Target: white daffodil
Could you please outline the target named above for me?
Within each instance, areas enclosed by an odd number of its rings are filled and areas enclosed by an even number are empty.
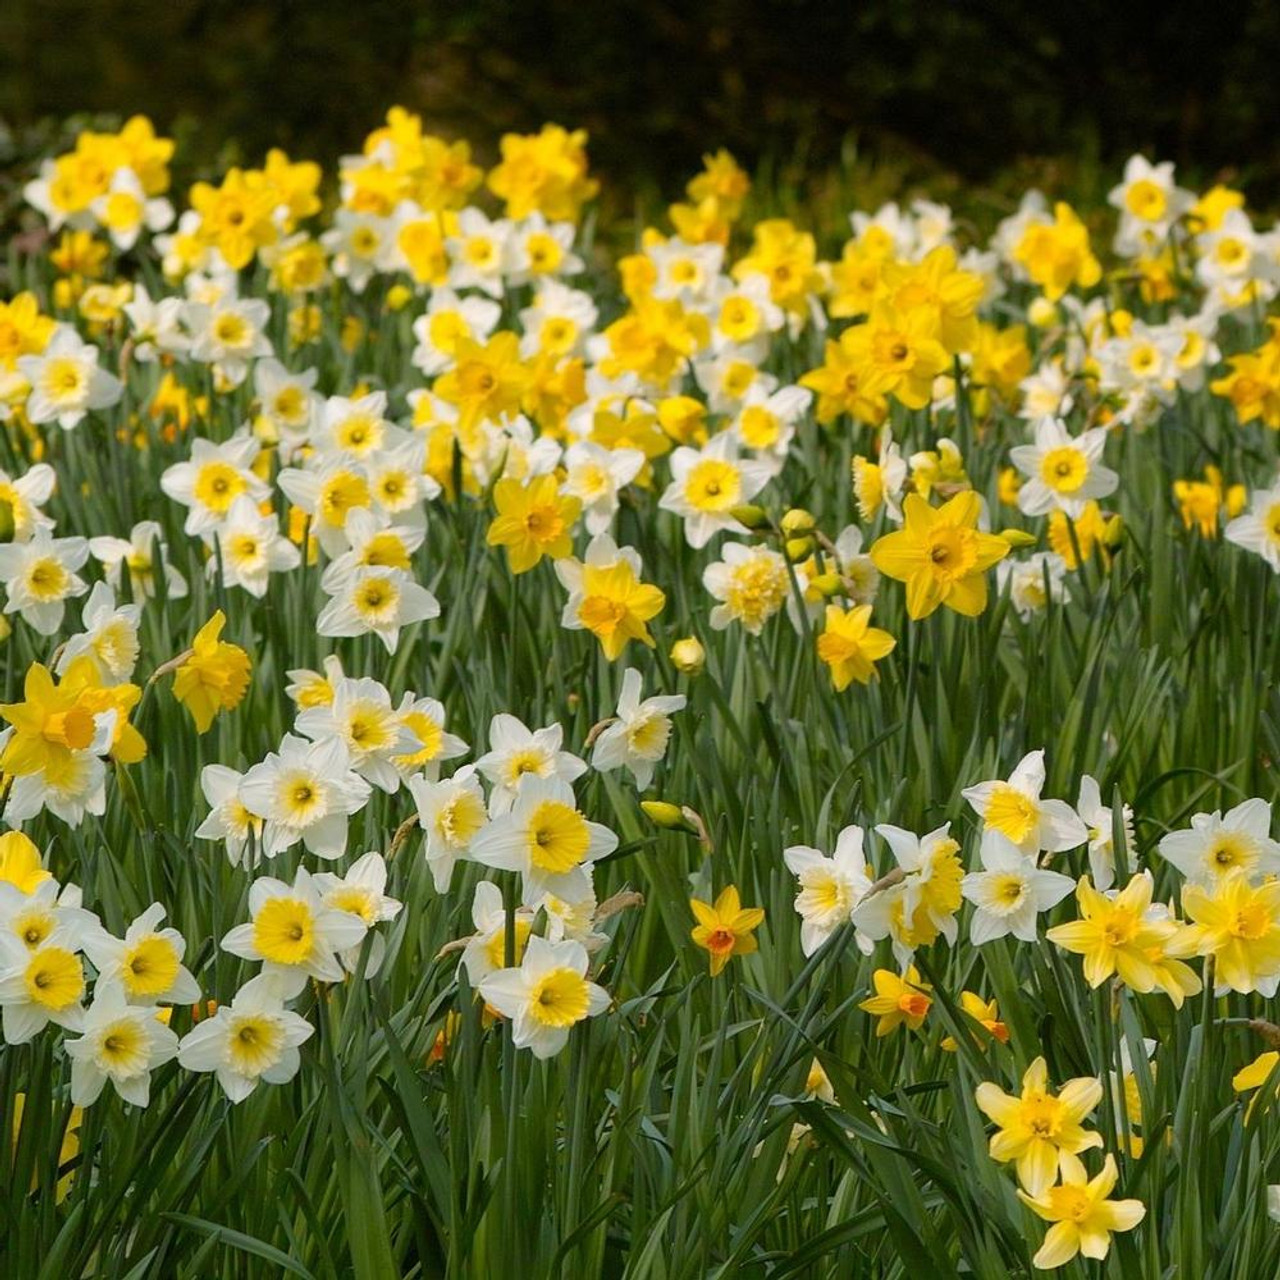
[[[383,447],[403,441],[404,433],[386,419],[387,396],[385,391],[373,391],[356,399],[340,396],[330,396],[323,403],[311,442],[322,457],[340,457],[348,463],[361,464]]]
[[[507,245],[512,229],[511,223],[504,219],[492,221],[478,208],[468,206],[458,214],[456,234],[446,237],[445,246],[449,260],[448,284],[451,289],[478,288],[494,299],[501,299],[504,292],[503,272],[507,264]]]
[[[90,210],[107,232],[116,248],[126,252],[133,247],[144,230],[153,233],[164,231],[173,221],[174,211],[171,202],[162,197],[148,197],[137,174],[128,166],[120,166],[113,174],[107,192],[90,202]]]
[[[85,344],[72,327],[60,325],[41,355],[18,356],[17,368],[31,389],[26,404],[26,415],[34,425],[55,422],[64,430],[72,429],[90,412],[110,407],[120,400],[123,390],[122,381],[99,365],[97,347]]]
[[[529,1048],[536,1058],[547,1059],[565,1047],[571,1026],[607,1010],[610,998],[605,990],[586,978],[590,958],[582,944],[571,940],[552,942],[537,936],[531,936],[519,967],[500,970],[485,977],[478,986],[483,1000],[512,1021],[513,1041],[517,1048]]]
[[[834,855],[828,856],[811,846],[791,846],[783,850],[784,863],[797,880],[795,909],[801,918],[801,948],[806,957],[813,955],[837,929],[851,921],[855,909],[871,887],[863,846],[864,834],[862,827],[852,825],[844,828],[838,835]],[[869,955],[875,944],[860,932],[856,940],[863,953]]]
[[[117,605],[112,587],[105,581],[93,585],[82,609],[81,622],[83,630],[65,643],[55,669],[60,677],[80,656],[88,658],[98,679],[105,685],[113,685],[128,680],[133,673],[140,650],[138,635],[141,607],[137,604]]]
[[[656,696],[641,701],[642,680],[638,671],[628,667],[624,673],[615,719],[600,734],[596,741],[591,760],[592,767],[603,772],[625,767],[633,774],[638,790],[644,790],[650,785],[655,768],[665,754],[671,731],[670,716],[684,708],[687,700],[684,695]]]
[[[1002,593],[1007,590],[1012,604],[1020,619],[1025,622],[1045,610],[1050,600],[1060,604],[1069,600],[1070,596],[1065,580],[1066,566],[1060,557],[1050,552],[1038,552],[1022,560],[1004,559],[996,565],[998,590]]]
[[[582,501],[584,525],[592,536],[606,532],[618,509],[619,493],[636,478],[645,463],[645,455],[638,449],[622,448],[611,450],[592,442],[576,442],[568,448],[564,457],[566,473],[562,491]]]
[[[321,235],[321,243],[332,255],[331,264],[334,274],[345,280],[354,293],[362,294],[373,274],[390,270],[396,251],[395,237],[391,219],[373,214],[340,208],[335,212],[332,228]]]
[[[772,477],[776,477],[783,469],[799,422],[813,398],[809,390],[796,386],[785,386],[769,394],[761,387],[753,386],[746,394],[730,429],[741,447],[751,451],[760,462],[764,463]]]
[[[160,476],[160,487],[167,496],[189,508],[183,529],[188,535],[202,536],[215,530],[225,521],[232,505],[239,496],[245,495],[258,504],[270,498],[270,488],[251,469],[261,449],[260,441],[242,430],[229,440],[219,444],[200,437],[193,439],[191,459],[168,467]]]
[[[233,866],[246,865],[250,839],[260,841],[265,820],[248,811],[240,797],[241,773],[222,765],[210,764],[202,768],[200,782],[203,793],[212,810],[194,833],[198,839],[223,841],[228,858]]]
[[[1035,942],[1038,916],[1074,892],[1075,882],[1071,877],[1039,868],[1009,840],[994,830],[986,833],[981,845],[982,872],[967,873],[962,882],[962,893],[976,908],[970,924],[970,939],[975,946],[1009,934],[1022,941]]]
[[[262,299],[241,299],[226,297],[214,303],[187,302],[182,317],[191,337],[190,356],[195,361],[213,365],[216,373],[231,387],[239,386],[248,374],[250,360],[273,355],[272,345],[265,331],[270,315],[270,305]]]
[[[1027,515],[1040,516],[1059,509],[1074,520],[1082,514],[1088,501],[1108,496],[1118,488],[1119,475],[1099,462],[1108,436],[1106,428],[1092,428],[1073,438],[1060,418],[1044,417],[1034,425],[1034,444],[1016,446],[1009,451],[1012,464],[1028,478],[1018,491],[1018,507]]]
[[[89,556],[89,543],[81,537],[55,539],[46,527],[34,531],[30,541],[0,545],[0,579],[7,593],[4,613],[17,613],[40,635],[53,635],[62,626],[67,600],[88,593],[89,587],[75,572],[83,567]]]
[[[540,211],[536,210],[512,225],[506,244],[506,269],[508,282],[515,285],[536,281],[540,288],[557,282],[552,277],[575,275],[584,270],[584,262],[572,250],[576,229],[572,221],[549,222]]]
[[[63,1045],[71,1061],[71,1101],[78,1106],[88,1106],[97,1101],[108,1079],[122,1100],[143,1108],[149,1103],[151,1072],[178,1056],[179,1037],[159,1019],[155,1009],[131,1006],[118,984],[100,978],[95,986],[94,998],[83,1019],[80,1038],[66,1040]]]
[[[331,584],[331,597],[317,617],[316,629],[319,636],[344,637],[375,634],[389,653],[395,654],[403,627],[440,616],[440,604],[433,595],[404,572],[386,568],[365,567],[355,570],[341,582]]]
[[[386,513],[359,506],[348,513],[343,532],[349,547],[333,557],[321,576],[321,588],[327,592],[334,591],[356,571],[368,568],[388,569],[411,574],[413,568],[412,557],[425,540],[425,528],[393,524]]]
[[[452,367],[455,362],[459,340],[465,339],[483,344],[496,327],[501,317],[501,306],[490,299],[474,296],[460,297],[450,288],[437,288],[432,290],[425,313],[415,320],[412,330],[417,343],[410,357],[411,363],[430,378]]]
[[[324,904],[320,886],[305,868],[299,868],[292,885],[271,877],[258,877],[249,888],[250,922],[233,927],[221,940],[221,949],[241,958],[263,963],[263,974],[274,978],[282,995],[288,1000],[301,992],[310,977],[323,982],[340,981],[344,971],[337,954],[360,946],[367,930],[365,920],[348,910]]]
[[[56,474],[51,466],[39,462],[14,479],[0,469],[0,501],[9,503],[13,528],[13,540],[24,541],[31,537],[35,529],[42,527],[52,529],[55,522],[40,509],[52,497],[56,487]]]
[[[254,388],[261,412],[274,428],[278,437],[282,457],[287,459],[310,440],[311,432],[318,419],[321,400],[315,390],[319,370],[313,368],[297,372],[290,371],[274,357],[258,360],[254,368]]]
[[[408,778],[407,786],[416,804],[420,826],[424,834],[424,853],[437,893],[448,892],[454,868],[459,860],[468,856],[473,842],[488,822],[484,793],[474,765],[466,765],[449,778],[441,781],[431,781],[425,775]]]
[[[1086,842],[1088,833],[1083,822],[1065,801],[1040,798],[1045,781],[1044,750],[1036,750],[1024,756],[1006,781],[998,780],[988,781],[963,789],[962,794],[987,827],[995,830],[1015,844],[1025,855],[1032,856],[1041,851],[1058,852],[1074,848]]]
[[[102,929],[86,933],[83,947],[98,972],[100,981],[118,983],[129,1003],[138,1005],[169,1004],[190,1005],[199,999],[200,988],[182,962],[186,947],[185,939],[177,929],[160,927],[166,913],[162,904],[154,903],[128,926],[124,938],[119,939]]]
[[[659,506],[682,517],[687,544],[694,548],[704,547],[717,532],[727,531],[741,534],[747,531],[731,513],[734,508],[750,503],[770,479],[769,467],[765,463],[739,459],[736,437],[727,431],[712,438],[700,451],[687,447],[677,448],[670,457],[672,480],[660,499]]]
[[[618,836],[601,824],[589,821],[577,808],[572,788],[559,778],[525,777],[510,810],[496,818],[472,840],[470,857],[496,869],[521,872],[527,891],[550,892],[563,899],[581,896],[589,884],[584,868],[617,849]]]
[[[1100,892],[1110,889],[1115,881],[1114,818],[1112,808],[1102,805],[1098,782],[1089,775],[1081,775],[1077,811],[1087,830],[1090,867],[1093,883]],[[1125,803],[1122,807],[1122,818],[1126,849],[1132,854],[1135,846],[1132,808]]]
[[[216,552],[206,564],[211,577],[215,575],[221,562],[222,582],[226,588],[240,587],[257,599],[265,596],[272,572],[288,572],[300,565],[301,555],[298,547],[281,535],[275,513],[264,514],[249,496],[241,494],[232,504],[222,525],[209,535],[216,545]]]
[[[89,929],[77,920],[63,920],[38,947],[30,948],[11,931],[0,931],[0,1015],[5,1043],[11,1045],[26,1043],[51,1022],[68,1030],[79,1031],[83,1021],[83,999],[86,987],[83,963],[80,952]]]
[[[904,877],[899,883],[865,895],[854,908],[852,918],[860,933],[875,942],[889,937],[897,960],[906,965],[916,948],[940,934],[953,946],[958,932],[955,915],[961,904],[960,885],[963,873],[959,860],[959,845],[951,835],[948,823],[922,836],[885,823],[874,829],[887,842]]]
[[[1271,804],[1260,798],[1250,798],[1226,812],[1198,813],[1191,818],[1190,828],[1165,835],[1159,842],[1158,852],[1192,882],[1211,885],[1233,870],[1241,869],[1253,883],[1280,873],[1280,845],[1270,837]]]
[[[170,564],[160,524],[155,521],[141,521],[132,528],[128,539],[105,535],[89,538],[90,553],[103,565],[106,581],[117,592],[122,591],[126,570],[132,595],[135,600],[154,597],[158,590],[158,576],[163,575],[166,596],[171,599],[185,599],[189,590],[185,577]]]
[[[521,354],[526,360],[538,355],[551,355],[561,359],[581,354],[588,336],[594,331],[598,318],[598,310],[589,293],[571,288],[553,279],[540,280],[531,306],[523,309],[519,314],[521,333]]]
[[[351,768],[368,782],[391,795],[399,789],[403,777],[395,761],[423,745],[397,712],[386,688],[373,678],[358,678],[343,678],[334,688],[331,703],[306,709],[298,715],[295,726],[299,733],[320,745],[336,739],[346,750]]]
[[[476,761],[476,769],[493,785],[489,811],[495,816],[509,809],[523,781],[530,776],[543,779],[555,778],[570,784],[587,771],[586,763],[571,753],[562,750],[563,727],[558,724],[532,731],[513,715],[500,713],[491,720],[489,730],[489,750]]]
[[[262,853],[271,858],[301,840],[307,850],[322,858],[337,858],[346,850],[348,817],[362,808],[370,796],[370,785],[352,770],[346,746],[335,738],[316,744],[286,733],[278,752],[270,753],[264,761],[248,769],[240,784],[240,799],[249,813],[263,820]]]
[[[386,895],[387,867],[382,855],[376,851],[370,851],[358,858],[343,877],[330,873],[319,873],[313,878],[324,906],[357,916],[364,924],[367,931],[372,931],[378,923],[394,919],[402,909],[403,903]],[[385,955],[386,941],[382,934],[373,934],[364,976],[371,979],[379,970]],[[338,954],[339,961],[348,972],[357,973],[362,947],[360,943]]]
[[[430,782],[438,779],[441,763],[467,753],[468,745],[459,736],[445,731],[446,713],[444,706],[438,700],[406,693],[395,711],[401,724],[418,742],[411,751],[392,757],[392,763],[404,780],[420,774]]]
[[[460,964],[466,971],[470,985],[476,990],[487,976],[506,967],[507,937],[506,933],[507,915],[500,888],[491,881],[480,881],[475,888],[472,906],[472,920],[475,932],[466,942]],[[513,913],[513,962],[516,967],[520,964],[530,936],[535,913],[533,908],[521,905]]]
[[[1268,489],[1260,489],[1253,494],[1248,510],[1228,522],[1224,531],[1224,539],[1262,557],[1274,572],[1280,573],[1280,480]]]
[[[232,1103],[245,1100],[261,1081],[276,1085],[291,1080],[301,1066],[298,1047],[313,1034],[314,1028],[301,1016],[285,1009],[276,981],[262,973],[242,986],[230,1004],[221,1004],[214,1015],[194,1027],[179,1043],[178,1062],[185,1070],[216,1073],[220,1085]]]

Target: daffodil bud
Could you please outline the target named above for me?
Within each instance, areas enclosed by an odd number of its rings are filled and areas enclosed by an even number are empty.
[[[641,808],[649,819],[656,825],[664,829],[693,831],[693,829],[678,805],[662,801],[641,801]]]
[[[815,520],[812,514],[806,510],[799,508],[792,508],[785,513],[780,523],[781,531],[789,538],[797,538],[811,533],[815,526]]]
[[[730,508],[730,515],[749,530],[758,530],[768,526],[768,516],[764,509],[754,504],[744,504]]]
[[[1036,545],[1038,540],[1036,536],[1026,531],[1013,528],[1008,528],[1000,531],[998,536],[1008,543],[1011,549],[1024,548]]]
[[[1047,298],[1042,296],[1033,300],[1030,304],[1027,311],[1027,317],[1030,323],[1037,328],[1047,329],[1055,325],[1059,318],[1058,307]]]
[[[788,538],[785,543],[785,551],[788,559],[794,563],[804,560],[813,552],[815,544],[813,537],[800,537]]]
[[[1116,514],[1108,518],[1104,526],[1103,541],[1110,548],[1115,549],[1119,547],[1123,541],[1124,535],[1124,523],[1122,515]]]
[[[706,655],[704,647],[696,637],[686,637],[674,642],[669,657],[678,671],[689,676],[698,676],[705,666]]]
[[[14,508],[12,502],[6,499],[0,498],[0,542],[7,543],[13,541],[15,529]]]
[[[403,309],[413,299],[413,291],[403,284],[395,284],[387,292],[385,301],[388,309],[395,312]]]
[[[827,598],[831,598],[843,590],[843,581],[839,573],[827,572],[810,578],[809,584]]]

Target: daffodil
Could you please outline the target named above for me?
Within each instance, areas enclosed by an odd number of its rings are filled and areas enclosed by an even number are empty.
[[[657,696],[641,700],[642,680],[638,671],[630,667],[624,672],[615,718],[599,733],[590,762],[597,771],[605,772],[625,766],[633,775],[637,788],[643,791],[650,785],[656,766],[666,752],[671,732],[671,715],[683,709],[687,702],[684,695]]]
[[[619,548],[608,534],[598,534],[590,543],[583,563],[569,557],[556,562],[557,576],[570,594],[562,615],[562,625],[571,630],[585,629],[597,637],[607,660],[614,661],[621,656],[629,641],[636,640],[652,648],[655,642],[646,624],[658,615],[666,605],[666,596],[658,587],[640,581],[641,566],[638,554],[632,548]]]
[[[754,953],[758,948],[758,941],[753,932],[764,922],[765,911],[761,908],[742,908],[737,887],[730,885],[721,892],[712,905],[698,899],[690,899],[690,906],[697,923],[691,935],[695,943],[709,953],[711,977],[718,976],[732,956]]]
[[[94,999],[84,1016],[79,1038],[65,1041],[65,1049],[71,1061],[71,1094],[74,1104],[84,1107],[95,1102],[109,1079],[120,1098],[138,1107],[149,1105],[151,1072],[178,1055],[178,1036],[157,1018],[155,1009],[130,1006],[120,985],[100,977],[95,986]]]
[[[1112,1233],[1134,1229],[1146,1214],[1145,1206],[1137,1199],[1114,1200],[1108,1199],[1118,1180],[1115,1158],[1108,1153],[1101,1172],[1091,1179],[1077,1156],[1063,1156],[1062,1182],[1035,1196],[1019,1190],[1019,1198],[1038,1216],[1052,1224],[1032,1262],[1037,1268],[1052,1269],[1062,1266],[1078,1254],[1095,1259],[1104,1259],[1109,1251]]]
[[[565,1047],[571,1028],[586,1019],[603,1013],[609,1004],[609,993],[586,977],[589,961],[586,949],[573,939],[556,942],[534,935],[528,941],[518,967],[498,970],[481,979],[478,991],[487,1004],[512,1021],[513,1041],[517,1048],[529,1048],[536,1058],[549,1058]]]
[[[989,1081],[979,1084],[974,1097],[979,1108],[999,1127],[990,1140],[990,1155],[1001,1163],[1015,1161],[1019,1182],[1031,1196],[1041,1195],[1054,1182],[1063,1153],[1072,1157],[1085,1150],[1104,1145],[1100,1134],[1084,1130],[1083,1123],[1102,1099],[1102,1085],[1096,1078],[1082,1077],[1067,1081],[1056,1095],[1049,1087],[1047,1067],[1043,1056],[1035,1059],[1023,1075],[1021,1093],[1016,1098]]]
[[[849,923],[858,904],[870,889],[872,884],[863,849],[864,832],[859,826],[847,826],[839,833],[833,854],[829,856],[810,846],[790,846],[783,850],[783,859],[789,871],[796,877],[797,891],[794,906],[801,919],[801,949],[806,957],[812,955],[842,926]],[[864,935],[859,934],[857,941],[864,954],[870,954],[874,944]]]
[[[424,853],[437,893],[447,893],[456,863],[469,854],[472,843],[489,821],[484,792],[474,765],[466,765],[447,779],[438,782],[419,775],[408,779],[407,786],[414,800],[425,841]]]
[[[876,1036],[886,1037],[902,1025],[913,1031],[921,1029],[933,1002],[932,997],[928,994],[931,988],[924,984],[914,966],[909,966],[901,976],[890,970],[877,969],[872,977],[875,994],[859,1003],[859,1008],[878,1017]]]
[[[1044,750],[1036,750],[1025,755],[1014,768],[1007,781],[996,780],[983,782],[964,789],[961,793],[983,822],[984,826],[1010,842],[1024,855],[1033,856],[1042,851],[1058,852],[1073,848],[1085,842],[1087,831],[1082,821],[1065,801],[1040,798],[1045,782]]]
[[[1192,882],[1183,888],[1182,905],[1190,923],[1189,938],[1196,953],[1213,959],[1218,995],[1230,990],[1245,994],[1257,992],[1270,999],[1280,985],[1280,881],[1272,878],[1254,887],[1245,871],[1237,867],[1216,879],[1210,888]]]
[[[175,698],[185,706],[191,714],[199,733],[207,732],[220,710],[233,710],[243,699],[249,687],[251,664],[248,654],[241,647],[218,639],[227,619],[218,609],[193,637],[191,649],[184,655],[175,672],[173,691]]]
[[[830,668],[833,686],[837,692],[843,691],[854,680],[867,685],[875,674],[874,663],[889,654],[897,644],[895,638],[884,630],[870,626],[872,605],[863,604],[846,611],[837,605],[827,605],[824,630],[816,640],[818,657]]]
[[[1009,552],[1006,540],[977,530],[981,502],[973,491],[963,491],[935,510],[919,494],[908,494],[904,501],[904,529],[885,534],[872,545],[870,555],[878,571],[907,585],[907,611],[914,620],[926,617],[942,604],[966,616],[976,616],[985,610],[989,593],[986,572]]]
[[[497,514],[488,531],[487,538],[489,545],[506,547],[511,572],[518,575],[531,569],[546,555],[556,561],[570,554],[572,547],[572,529],[582,509],[580,498],[560,494],[558,482],[552,474],[534,477],[526,486],[516,479],[505,478],[498,481],[493,492]]]
[[[242,986],[229,1004],[220,1004],[214,1015],[198,1023],[179,1043],[178,1062],[185,1070],[216,1073],[219,1084],[233,1103],[245,1100],[261,1082],[277,1084],[291,1080],[301,1066],[298,1048],[315,1030],[303,1017],[286,1009],[275,979],[262,973]]]

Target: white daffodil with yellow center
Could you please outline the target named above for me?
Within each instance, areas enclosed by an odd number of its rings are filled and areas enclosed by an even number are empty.
[[[74,329],[60,324],[41,354],[20,356],[16,360],[17,370],[31,389],[25,405],[26,417],[35,425],[55,422],[65,431],[79,424],[88,412],[113,406],[122,396],[123,383],[98,365],[98,348],[84,343]]]
[[[691,547],[702,548],[718,532],[726,530],[744,534],[745,529],[732,514],[733,508],[750,503],[770,478],[768,465],[757,461],[739,459],[737,439],[731,432],[720,432],[701,451],[686,447],[677,448],[670,457],[672,480],[662,496],[658,506],[683,518],[686,541]]]
[[[263,821],[261,854],[271,858],[300,839],[309,851],[323,858],[338,858],[345,849],[349,815],[363,807],[370,795],[370,785],[353,771],[345,744],[335,738],[316,744],[287,733],[278,751],[248,770],[239,784],[239,798],[249,813]]]
[[[318,744],[336,740],[345,748],[351,768],[368,782],[392,795],[398,790],[403,777],[395,761],[418,748],[421,744],[393,705],[388,691],[377,680],[345,678],[334,684],[332,701],[301,711],[296,720],[297,730]]]
[[[437,892],[447,892],[457,862],[469,854],[472,843],[489,821],[483,789],[474,765],[465,765],[450,778],[436,782],[422,775],[409,778],[407,785],[416,805],[420,825],[425,841],[425,855]]]
[[[0,577],[7,595],[5,613],[17,613],[41,635],[52,635],[62,624],[67,600],[86,594],[90,589],[77,572],[89,558],[89,543],[83,538],[54,538],[47,528],[38,528],[27,542],[0,544]]]
[[[237,498],[244,494],[256,504],[269,499],[271,489],[251,470],[261,448],[259,441],[243,429],[226,442],[219,444],[200,437],[193,438],[190,460],[169,466],[161,475],[160,484],[165,495],[189,508],[183,531],[192,536],[206,536],[222,525]]]
[[[686,701],[685,695],[659,696],[641,700],[642,682],[638,671],[628,667],[624,673],[615,719],[596,738],[591,762],[594,768],[603,772],[625,767],[633,774],[638,790],[644,790],[650,785],[656,766],[665,755],[672,728],[670,716],[684,708]]]
[[[299,548],[280,534],[275,513],[264,514],[253,499],[242,492],[229,507],[224,524],[211,536],[216,539],[217,554],[208,561],[209,574],[214,574],[221,562],[223,586],[240,587],[259,600],[266,594],[271,573],[290,571],[299,565],[301,557]]]
[[[1034,444],[1017,446],[1010,450],[1011,462],[1027,478],[1018,491],[1018,506],[1026,515],[1040,516],[1059,509],[1075,520],[1082,514],[1088,502],[1108,496],[1116,490],[1120,481],[1117,473],[1106,467],[1100,461],[1107,436],[1106,428],[1092,428],[1073,438],[1060,418],[1044,417],[1034,425]]]
[[[200,988],[182,962],[186,948],[185,939],[177,929],[160,927],[166,913],[162,904],[154,903],[128,926],[122,940],[103,930],[93,930],[86,934],[84,948],[99,974],[99,980],[118,984],[129,1004],[148,1005],[159,1003],[190,1005],[199,999]]]
[[[371,634],[376,635],[389,653],[395,654],[403,627],[440,616],[440,604],[433,595],[404,572],[385,568],[356,568],[341,581],[331,583],[332,595],[317,618],[316,629],[321,636],[344,637]]]
[[[977,908],[970,923],[970,939],[976,946],[1010,934],[1022,941],[1032,942],[1036,939],[1037,917],[1071,894],[1076,882],[1070,877],[1036,867],[1034,858],[1025,855],[1005,837],[993,829],[988,829],[983,836],[980,853],[983,871],[966,874],[961,885],[962,894]]]
[[[987,827],[993,829],[1017,846],[1024,855],[1033,856],[1041,851],[1060,852],[1084,844],[1088,834],[1082,821],[1065,801],[1040,798],[1045,781],[1044,750],[1037,750],[1026,755],[1014,769],[1007,781],[996,780],[984,782],[964,789],[962,794]]]
[[[178,1055],[179,1037],[157,1017],[155,1009],[130,1005],[120,984],[100,976],[95,986],[93,1002],[85,1014],[80,1038],[67,1040],[64,1047],[71,1060],[71,1101],[78,1106],[89,1106],[97,1100],[109,1079],[120,1098],[140,1108],[149,1105],[151,1072]]]
[[[586,978],[589,956],[582,944],[572,940],[555,942],[533,935],[528,941],[519,967],[499,970],[486,976],[478,985],[483,1000],[512,1021],[513,1040],[517,1048],[528,1048],[538,1058],[549,1058],[564,1048],[573,1025],[604,1012],[609,1003],[608,992]]]
[[[319,885],[303,867],[298,870],[292,885],[270,877],[260,877],[250,886],[249,899],[251,922],[234,927],[221,941],[221,948],[244,959],[263,962],[263,974],[273,976],[284,998],[291,998],[301,992],[309,978],[327,982],[339,981],[344,971],[337,955],[360,946],[367,929],[361,916],[324,904]]]
[[[489,730],[489,750],[476,761],[476,769],[493,787],[490,799],[490,814],[496,816],[508,810],[522,784],[530,777],[545,779],[556,778],[570,784],[587,771],[587,764],[577,756],[562,750],[563,726],[556,724],[530,731],[517,717],[501,712],[491,719]]]
[[[232,1102],[239,1102],[250,1095],[261,1080],[273,1084],[285,1083],[295,1075],[301,1062],[297,1047],[312,1035],[314,1028],[301,1016],[285,1009],[280,989],[275,979],[264,972],[244,985],[230,1004],[221,1004],[214,1015],[200,1023],[180,1041],[178,1063],[188,1071],[215,1072],[220,1084]]]
[[[1158,852],[1192,882],[1211,886],[1233,871],[1240,870],[1252,884],[1280,873],[1280,845],[1270,837],[1271,804],[1260,798],[1251,798],[1225,812],[1197,813],[1191,819],[1190,828],[1165,835],[1159,842]]]
[[[1275,573],[1280,573],[1280,480],[1268,489],[1260,489],[1254,494],[1247,511],[1228,522],[1224,531],[1224,537],[1228,541],[1261,556]]]
[[[442,703],[432,698],[420,698],[412,693],[405,693],[396,711],[400,723],[416,741],[416,746],[408,752],[392,757],[392,763],[404,779],[420,774],[432,782],[439,778],[441,763],[466,753],[469,747],[460,737],[446,731],[446,712]]]
[[[810,846],[792,846],[783,850],[783,857],[788,869],[797,879],[795,910],[801,918],[801,948],[806,957],[813,955],[840,927],[850,922],[855,909],[871,887],[872,880],[868,872],[863,848],[864,832],[859,826],[847,826],[839,833],[834,853],[829,856]],[[870,954],[875,943],[860,933],[856,941],[864,954]]]
[[[588,820],[578,811],[571,786],[557,778],[543,778],[528,776],[519,788],[510,811],[496,818],[472,841],[470,855],[474,860],[498,869],[521,872],[527,894],[549,892],[563,898],[580,897],[589,886],[589,865],[616,849],[619,838],[608,828]]]
[[[387,867],[382,855],[376,851],[369,851],[356,860],[343,877],[328,873],[319,873],[314,878],[315,887],[320,891],[322,906],[354,916],[363,923],[367,931],[373,930],[378,923],[395,919],[402,907],[403,903],[386,895]],[[364,972],[367,979],[373,977],[379,970],[385,955],[386,941],[382,934],[374,934]],[[353,973],[358,971],[362,947],[358,944],[337,954],[344,969]]]
[[[9,930],[0,930],[0,1019],[6,1044],[13,1045],[28,1042],[50,1022],[72,1031],[80,1030],[84,1013],[82,1002],[86,988],[84,968],[80,954],[85,936],[92,927],[76,914],[65,919],[34,948],[29,947],[24,939]]]

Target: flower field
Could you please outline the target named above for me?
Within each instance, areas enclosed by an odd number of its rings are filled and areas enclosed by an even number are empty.
[[[1280,737],[1280,243],[1233,188],[1184,189],[1170,164],[1131,158],[1101,208],[1075,208],[1032,191],[986,235],[928,199],[854,210],[833,230],[771,203],[727,152],[715,152],[653,227],[601,220],[583,132],[506,135],[491,169],[395,108],[358,151],[323,167],[284,155],[179,188],[174,147],[143,118],[80,136],[23,180],[32,229],[9,245],[0,323],[0,719],[0,1101],[6,1194],[0,1260],[11,1277],[768,1277],[1273,1277],[1280,1273],[1280,849],[1274,817]]]

